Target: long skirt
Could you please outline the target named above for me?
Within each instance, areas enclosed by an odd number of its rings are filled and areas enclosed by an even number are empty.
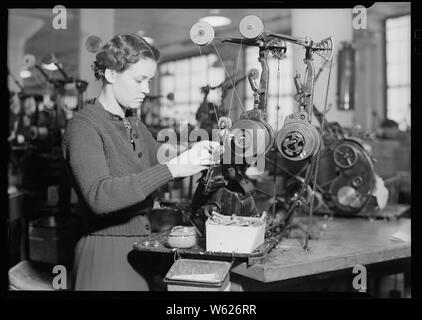
[[[107,236],[89,235],[81,238],[78,242],[75,249],[74,272],[75,276],[74,281],[74,290],[107,291],[149,291],[149,280],[153,277],[154,261],[150,255],[133,251],[133,244],[141,237]]]

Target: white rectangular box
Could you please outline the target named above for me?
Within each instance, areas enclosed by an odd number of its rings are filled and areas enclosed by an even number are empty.
[[[264,222],[257,225],[242,226],[237,224],[229,225],[218,224],[208,219],[206,222],[206,250],[215,252],[244,253],[252,253],[257,248],[264,243],[265,231],[266,223]],[[242,217],[242,221],[248,221],[252,222],[256,221],[259,222],[261,218],[249,217]]]

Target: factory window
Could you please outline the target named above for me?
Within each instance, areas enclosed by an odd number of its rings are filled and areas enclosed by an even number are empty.
[[[160,65],[160,94],[164,96],[174,92],[174,101],[161,102],[161,107],[160,114],[163,119],[167,118],[177,120],[175,121],[186,120],[192,125],[196,125],[196,112],[201,103],[203,96],[200,89],[206,85],[215,86],[222,82],[225,76],[223,68],[212,68],[212,66],[218,59],[217,54],[209,54],[166,62]]]
[[[411,39],[410,32],[410,15],[403,16],[386,19],[385,25],[386,31],[386,117],[397,122],[401,130],[405,130],[410,127],[410,53],[411,47],[410,43]]]
[[[291,45],[287,42],[287,53],[285,58],[280,60],[278,69],[278,60],[270,53],[268,58],[269,72],[269,78],[267,104],[267,120],[274,130],[278,130],[283,126],[285,117],[294,112],[294,101],[292,97],[293,91],[293,65],[291,53],[292,52]],[[258,69],[261,73],[261,63],[258,61],[259,51],[258,47],[248,47],[245,52],[246,68],[248,71],[253,68]],[[253,92],[251,89],[248,80],[246,83],[246,101],[245,108],[248,110],[252,109],[253,105]],[[277,126],[277,103],[280,107],[278,121],[278,129]],[[278,83],[278,70],[280,70],[280,83]],[[279,99],[277,102],[278,90],[278,84],[279,86]],[[257,82],[259,86],[259,79]]]

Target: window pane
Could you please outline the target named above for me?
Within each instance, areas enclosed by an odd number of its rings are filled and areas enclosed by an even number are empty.
[[[253,109],[254,102],[253,98],[248,97],[246,100],[245,104],[244,106],[246,110],[250,110]],[[244,112],[242,108],[241,111],[242,109],[242,113]],[[242,107],[240,106],[239,106],[240,108]]]
[[[406,64],[400,64],[398,70],[398,77],[397,81],[399,85],[403,86],[404,85],[409,85],[409,72],[408,65]]]
[[[193,102],[198,103],[203,100],[203,94],[201,94],[200,89],[195,86],[191,86],[190,91],[190,100],[193,104]]]
[[[387,60],[387,63],[392,63],[390,64],[397,63],[401,60],[401,56],[403,53],[400,49],[400,48],[401,47],[397,46],[397,42],[388,42],[386,48],[387,52],[386,56]]]
[[[387,69],[387,84],[389,87],[392,86],[397,86],[399,83],[398,79],[400,71],[400,65],[396,64],[390,64]]]
[[[176,61],[174,65],[174,72],[178,75],[185,75],[189,74],[189,61],[188,59],[184,59],[182,60]]]
[[[208,78],[208,84],[211,86],[216,86],[223,82],[225,78],[225,73],[224,68],[211,68],[209,69]]]
[[[287,56],[279,61],[270,54],[268,59],[269,75],[268,91],[267,112],[267,121],[275,131],[276,130],[280,129],[284,124],[285,117],[294,111],[293,99],[291,98],[293,87],[293,63],[290,53],[291,49],[291,45],[287,42]],[[261,65],[257,59],[258,57],[259,49],[255,47],[251,47],[246,49],[245,53],[246,69],[248,71],[253,68],[258,69],[261,73]],[[253,107],[253,94],[248,81],[245,85],[246,91],[247,108],[250,109]],[[277,118],[277,106],[281,107]],[[256,83],[259,87],[259,78]],[[279,101],[277,101],[279,96]]]
[[[386,55],[387,109],[386,117],[399,123],[400,129],[405,129],[410,126],[410,15],[401,17],[386,19]]]
[[[174,78],[171,76],[163,76],[165,77],[161,77],[161,94],[165,94],[164,95],[170,92],[174,92]]]
[[[175,83],[176,88],[179,89],[183,88],[184,89],[189,88],[190,84],[190,79],[189,74],[176,74]]]
[[[293,98],[288,96],[286,97],[282,97],[280,100],[280,115],[279,130],[284,124],[285,118],[289,115],[293,113],[295,111],[295,107]]]
[[[204,57],[201,57],[206,61],[206,65],[207,69],[211,68],[215,62],[216,63],[218,60],[218,56],[215,54],[210,54]]]
[[[401,129],[405,129],[406,125],[410,126],[410,92],[407,87],[401,88],[389,88],[387,98],[388,99],[387,112],[387,118],[391,119],[395,121],[400,125]]]
[[[259,86],[259,79],[261,72],[261,66],[258,60],[257,59],[259,52],[259,48],[255,47],[247,47],[245,51],[246,69],[246,73],[250,72],[251,69],[256,69],[259,71],[258,78],[255,83]],[[253,107],[253,91],[252,91],[250,86],[249,81],[245,81],[246,95],[246,99],[252,99],[252,104],[251,104]],[[247,107],[246,105],[246,109],[249,109],[249,103]]]
[[[276,109],[277,104],[276,97],[270,97],[267,102],[267,121],[273,129],[276,129],[277,117],[277,111],[276,113],[277,107]]]
[[[200,104],[203,99],[203,95],[200,90],[202,86],[209,84],[214,85],[221,83],[224,79],[224,69],[218,69],[210,70],[214,62],[218,61],[217,55],[213,54],[209,54],[163,63],[160,67],[160,91],[163,96],[170,92],[174,92],[175,98],[174,102],[168,102],[161,101],[161,115],[173,118],[179,121],[182,120],[189,121],[192,125],[196,125],[196,113]]]
[[[189,102],[189,90],[184,90],[176,88],[175,98],[175,102],[177,103],[184,102]]]

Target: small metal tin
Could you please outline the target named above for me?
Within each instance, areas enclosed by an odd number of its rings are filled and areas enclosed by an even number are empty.
[[[178,226],[174,226],[176,227],[173,227],[168,237],[167,242],[170,247],[177,248],[187,248],[192,247],[197,244],[197,242],[196,231],[194,227]]]

